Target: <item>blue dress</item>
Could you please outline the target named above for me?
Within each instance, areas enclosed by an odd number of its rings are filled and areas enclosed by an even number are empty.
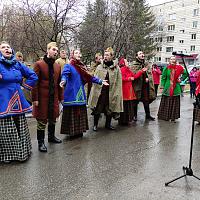
[[[5,59],[0,52],[0,162],[15,161],[24,161],[28,159],[31,153],[31,140],[28,128],[28,125],[25,117],[25,113],[31,111],[31,107],[26,100],[21,87],[24,87],[29,90],[35,85],[38,78],[34,71],[30,69],[23,64],[15,60],[13,55],[10,60]],[[26,78],[25,82],[22,81]]]
[[[34,85],[35,85],[38,78],[34,71],[31,69],[27,67],[22,63],[15,60],[14,55],[8,63],[7,60],[0,53],[0,77],[1,75],[0,82],[0,118],[4,118],[4,117],[16,115],[24,113],[29,112],[33,109],[27,101],[25,97],[21,87],[23,87],[29,90],[31,90]],[[23,82],[23,78],[27,78],[25,82]]]

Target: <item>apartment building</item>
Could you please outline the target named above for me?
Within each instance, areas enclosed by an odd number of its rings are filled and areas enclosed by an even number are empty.
[[[185,59],[187,65],[196,65],[200,64],[200,55],[199,57],[200,51],[200,0],[174,0],[172,1],[156,5],[151,7],[154,14],[155,14],[156,18],[157,27],[156,31],[152,36],[152,40],[158,44],[158,46],[155,53],[154,62],[168,62],[172,52],[187,53],[193,56]]]

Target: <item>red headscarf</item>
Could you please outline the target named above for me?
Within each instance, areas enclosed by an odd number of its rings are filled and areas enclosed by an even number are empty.
[[[119,61],[119,66],[120,68],[125,66],[125,61],[124,57],[121,57]]]
[[[176,83],[179,82],[180,82],[179,79],[180,75],[184,72],[184,68],[180,65],[168,65],[167,68],[171,70],[170,77],[170,96],[173,96],[175,87],[176,87]]]
[[[75,51],[76,50],[71,51],[70,60],[70,64],[74,66],[74,67],[80,75],[84,82],[84,84],[88,82],[91,82],[92,81],[92,77],[87,71],[87,67],[79,60],[75,59],[74,55],[74,51]]]

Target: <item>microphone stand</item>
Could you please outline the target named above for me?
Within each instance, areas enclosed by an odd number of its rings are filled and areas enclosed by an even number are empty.
[[[194,131],[194,127],[195,123],[196,113],[197,109],[199,109],[197,104],[196,102],[192,104],[194,105],[193,111],[192,128],[191,136],[190,151],[189,163],[188,167],[183,166],[183,173],[185,173],[181,176],[174,179],[170,181],[165,183],[165,186],[167,186],[171,183],[176,181],[184,177],[191,176],[199,180],[200,180],[200,178],[194,175],[192,168],[192,161],[193,145]],[[183,63],[189,78],[189,82],[191,81],[189,75],[185,62],[183,56],[181,56],[182,58]]]

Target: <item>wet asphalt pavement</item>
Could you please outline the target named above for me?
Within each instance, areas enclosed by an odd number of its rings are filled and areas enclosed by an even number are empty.
[[[113,121],[113,125],[117,127],[115,131],[108,131],[103,128],[105,120],[103,116],[100,121],[98,132],[92,132],[92,118],[89,114],[90,122],[90,130],[86,133],[82,139],[77,139],[72,141],[66,140],[65,136],[59,134],[60,123],[57,123],[57,136],[63,140],[63,144],[48,144],[48,153],[41,153],[37,151],[36,130],[36,123],[34,119],[28,119],[33,146],[32,155],[30,159],[24,163],[0,164],[0,200],[7,200],[95,200],[200,200],[200,181],[192,177],[183,178],[165,187],[165,182],[184,174],[181,167],[188,166],[189,158],[190,140],[192,124],[193,100],[187,95],[181,99],[181,118],[175,123],[158,120],[148,122],[144,120],[144,111],[141,103],[139,107],[138,121],[127,127],[122,127],[118,126],[116,121]],[[200,125],[195,125],[192,168],[195,175],[200,176]],[[151,104],[151,112],[153,116],[157,115],[158,108],[160,100],[158,99]]]

